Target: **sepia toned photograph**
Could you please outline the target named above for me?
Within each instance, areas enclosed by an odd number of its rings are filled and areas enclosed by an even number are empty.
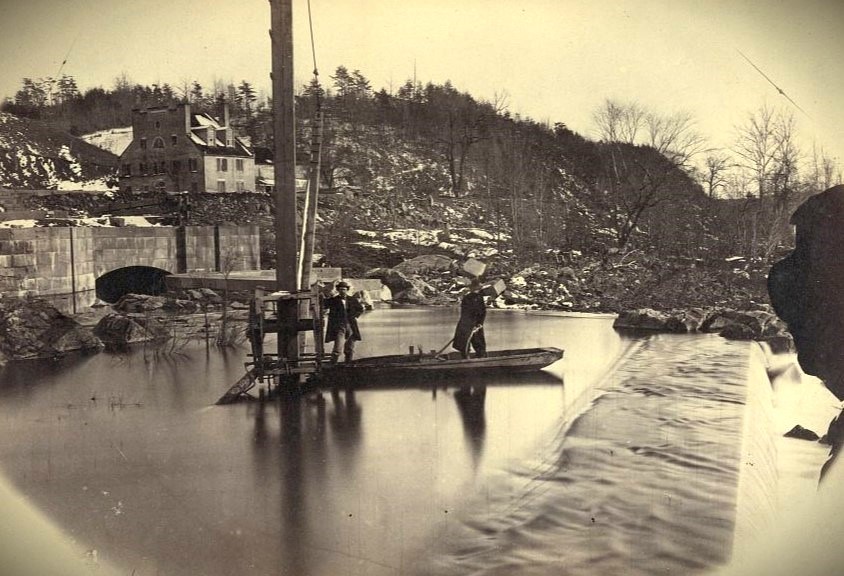
[[[0,576],[685,576],[824,576],[842,572],[844,466],[837,458],[844,436],[844,144],[843,6],[835,0],[189,0],[114,2],[99,0],[0,0],[0,543]]]

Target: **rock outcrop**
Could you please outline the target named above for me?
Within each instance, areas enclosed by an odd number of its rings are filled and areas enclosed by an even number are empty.
[[[12,360],[51,358],[75,351],[90,352],[99,352],[103,347],[102,341],[77,322],[48,303],[40,300],[14,299],[5,298],[0,300],[0,363],[4,358]]]
[[[725,309],[711,309],[693,308],[684,310],[665,312],[645,308],[621,312],[613,324],[614,328],[680,333],[691,333],[695,332],[716,333],[725,338],[736,340],[752,340],[769,342],[775,352],[793,351],[793,342],[785,324],[774,314],[766,310],[740,311]]]
[[[122,345],[153,341],[167,338],[169,333],[165,325],[158,318],[146,317],[138,315],[126,315],[118,313],[110,313],[102,318],[94,328],[94,334],[104,342],[113,345]]]

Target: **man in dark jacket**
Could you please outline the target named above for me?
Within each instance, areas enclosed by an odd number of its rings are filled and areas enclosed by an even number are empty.
[[[460,352],[464,358],[468,358],[470,343],[477,357],[486,357],[486,344],[483,328],[486,312],[486,306],[484,298],[480,291],[481,283],[477,277],[471,281],[469,292],[461,299],[461,314],[454,334],[453,347]]]
[[[331,355],[331,363],[337,363],[342,349],[346,363],[353,361],[355,342],[362,340],[356,319],[363,314],[363,307],[356,297],[348,295],[350,285],[344,281],[340,281],[336,286],[338,294],[324,301],[324,305],[328,315],[328,321],[326,330],[325,341],[334,343]]]

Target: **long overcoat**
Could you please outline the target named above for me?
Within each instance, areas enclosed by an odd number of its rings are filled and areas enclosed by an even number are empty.
[[[486,307],[483,295],[478,292],[470,292],[465,295],[461,301],[461,311],[459,320],[455,330],[453,348],[462,352],[465,351],[473,328],[478,325],[483,326],[486,314]],[[485,340],[482,331],[476,333],[472,338],[473,346],[477,350],[479,346],[485,348]],[[478,346],[474,346],[477,342]]]
[[[331,342],[335,340],[339,331],[345,329],[347,323],[351,331],[351,336],[353,340],[360,341],[362,338],[358,327],[357,318],[362,315],[364,310],[362,305],[356,297],[352,296],[346,296],[346,306],[343,305],[343,299],[338,294],[324,301],[324,307],[328,314],[328,319],[325,336],[325,342]]]

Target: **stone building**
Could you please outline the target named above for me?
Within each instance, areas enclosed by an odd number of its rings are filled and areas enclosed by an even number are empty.
[[[254,158],[251,150],[235,134],[229,122],[228,106],[224,105],[222,122],[205,113],[192,113],[189,102],[172,106],[151,107],[132,110],[133,139],[120,158],[120,189],[131,192],[152,191],[229,192],[250,192],[255,190],[256,174]]]
[[[273,161],[273,152],[271,149],[262,147],[255,147],[253,151],[255,164],[256,178],[256,192],[274,193],[275,189],[275,173]],[[307,190],[310,165],[309,166],[310,158],[308,154],[297,153],[295,172],[295,184],[297,193],[304,194]]]

